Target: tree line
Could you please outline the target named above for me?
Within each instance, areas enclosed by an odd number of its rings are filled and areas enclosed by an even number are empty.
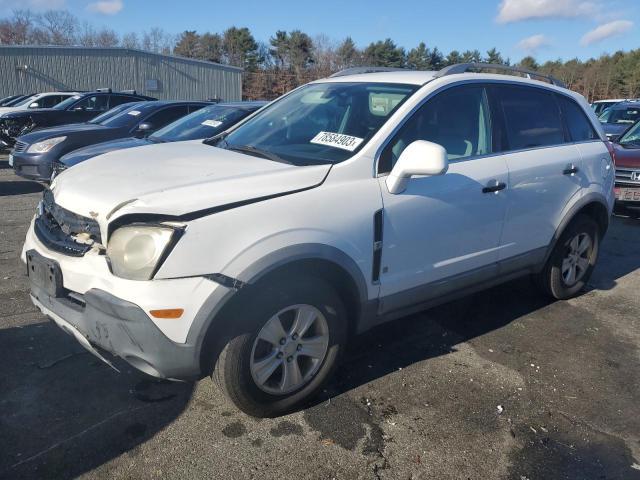
[[[495,47],[484,53],[476,49],[472,50],[443,52],[422,42],[408,50],[398,45],[390,38],[373,42],[360,49],[349,36],[338,42],[323,35],[312,36],[300,30],[287,31],[278,30],[266,42],[257,40],[248,28],[232,26],[221,32],[198,32],[190,29],[175,36],[159,28],[152,28],[140,33],[132,32],[120,35],[110,28],[96,28],[87,22],[82,22],[67,10],[51,10],[38,14],[28,10],[16,10],[8,17],[0,20],[0,45],[77,45],[91,47],[122,47],[139,49],[156,53],[171,54],[244,68],[244,96],[251,99],[274,98],[299,85],[345,68],[364,65],[371,66],[398,67],[421,70],[436,70],[455,63],[476,62],[511,64],[510,58],[505,58]],[[615,97],[632,98],[640,96],[640,49],[625,52],[620,51],[583,61],[579,59],[547,61],[541,64],[529,55],[514,64],[519,67],[553,75],[563,81],[572,89],[581,93],[590,100]]]

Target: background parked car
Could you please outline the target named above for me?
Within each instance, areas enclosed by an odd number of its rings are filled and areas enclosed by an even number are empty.
[[[90,122],[82,124],[73,124],[47,128],[19,137],[9,161],[17,175],[34,180],[47,181],[51,178],[53,163],[63,155],[78,148],[109,140],[134,136],[143,137],[187,114],[200,109],[208,104],[204,102],[182,101],[137,102],[114,115],[106,115],[98,122]]]
[[[625,134],[621,136],[618,142],[614,143],[616,176],[615,187],[616,203],[618,207],[640,209],[640,121],[634,124]]]
[[[79,95],[79,92],[50,92],[35,94],[11,106],[6,106],[0,107],[0,115],[9,112],[42,108],[51,108],[65,100],[73,96]]]
[[[157,100],[154,98],[138,94],[134,91],[113,92],[109,89],[103,89],[91,92],[74,95],[49,109],[39,108],[22,111],[6,113],[0,116],[0,140],[13,147],[16,138],[37,129],[52,126],[88,121],[113,107],[127,102]]]
[[[599,119],[602,124],[608,139],[614,141],[620,137],[630,126],[640,119],[640,102],[632,101],[624,101],[612,106],[608,108],[600,115]]]
[[[597,116],[601,115],[606,109],[620,102],[628,100],[626,99],[607,99],[605,100],[601,100],[591,103],[591,107],[593,108],[594,112]]]
[[[177,120],[145,138],[132,137],[109,141],[78,149],[64,155],[55,163],[53,168],[56,175],[67,168],[99,155],[116,150],[141,146],[157,143],[183,141],[209,138],[226,130],[239,122],[269,102],[257,101],[249,102],[238,102],[220,103],[206,107]]]
[[[0,107],[11,106],[14,102],[17,103],[23,99],[24,99],[31,95],[12,95],[4,97],[0,100]]]

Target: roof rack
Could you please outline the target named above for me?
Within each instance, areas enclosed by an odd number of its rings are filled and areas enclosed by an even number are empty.
[[[408,69],[391,67],[361,66],[363,67],[354,67],[341,70],[333,74],[328,78],[331,78],[352,75],[383,72],[405,71],[409,71]]]
[[[525,75],[528,78],[540,78],[545,80],[554,85],[565,88],[567,87],[562,81],[552,76],[537,72],[501,64],[479,63],[462,63],[451,65],[440,70],[434,75],[434,78],[438,78],[455,74],[460,74],[476,70],[499,70],[512,73],[517,73]]]

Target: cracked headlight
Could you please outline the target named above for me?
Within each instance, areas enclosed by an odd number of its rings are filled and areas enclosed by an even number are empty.
[[[160,261],[164,259],[168,250],[179,230],[168,226],[159,226],[133,225],[119,228],[112,234],[107,246],[107,254],[113,274],[119,277],[132,280],[148,280],[152,278]]]
[[[67,136],[62,136],[60,137],[56,137],[41,141],[33,144],[28,148],[27,153],[45,153],[49,151],[56,145],[66,140]]]

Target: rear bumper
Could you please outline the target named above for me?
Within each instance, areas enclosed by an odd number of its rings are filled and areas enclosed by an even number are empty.
[[[13,153],[13,167],[16,174],[27,179],[39,181],[49,181],[53,170],[53,166],[52,162],[45,158],[43,158],[43,154],[29,154],[20,152],[22,153]]]
[[[136,368],[155,377],[179,380],[198,379],[201,375],[198,349],[194,345],[175,343],[165,336],[138,305],[121,299],[100,289],[91,289],[81,296],[82,301],[69,297],[52,297],[32,284],[31,295],[33,303],[46,315],[65,331],[73,336],[89,351],[109,363],[102,355],[103,350],[123,359]]]

